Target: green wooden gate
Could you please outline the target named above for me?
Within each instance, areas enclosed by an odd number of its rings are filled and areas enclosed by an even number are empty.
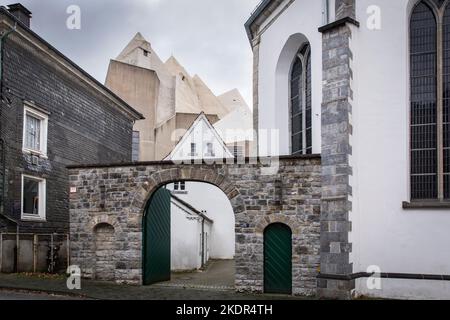
[[[170,191],[164,188],[160,188],[152,197],[146,210],[143,222],[143,281],[144,285],[148,285],[164,281],[170,280],[171,272],[171,217],[170,206],[171,196]]]
[[[285,294],[292,294],[292,232],[290,228],[283,224],[277,223],[268,226],[264,233],[264,289],[266,293]]]

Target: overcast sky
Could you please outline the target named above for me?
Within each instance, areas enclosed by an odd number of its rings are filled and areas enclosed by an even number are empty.
[[[109,60],[116,57],[136,33],[140,32],[151,43],[153,48],[164,62],[172,53],[191,75],[198,74],[217,95],[234,88],[238,88],[250,106],[252,97],[252,53],[243,25],[260,0],[20,0],[33,14],[32,29],[101,82],[104,83]],[[81,30],[69,30],[66,26],[66,21],[69,16],[66,12],[69,5],[78,5],[81,9]],[[18,2],[13,0],[7,2],[0,0],[2,5]]]

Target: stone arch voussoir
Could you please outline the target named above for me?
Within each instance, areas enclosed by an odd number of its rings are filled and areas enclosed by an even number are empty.
[[[244,209],[240,205],[242,201],[239,201],[239,191],[233,183],[227,179],[225,175],[218,173],[216,169],[214,169],[192,166],[186,166],[186,167],[166,169],[151,174],[137,189],[134,195],[132,203],[132,207],[137,208],[142,212],[145,210],[148,202],[156,190],[165,185],[177,181],[194,181],[207,183],[215,186],[222,190],[231,202],[234,211],[242,212]]]
[[[299,223],[294,216],[290,217],[284,215],[278,214],[273,214],[268,216],[260,218],[259,219],[256,224],[256,233],[261,236],[263,235],[266,228],[270,225],[276,223],[281,223],[286,225],[291,228],[292,232],[294,235],[298,235],[300,232],[300,225]]]
[[[92,218],[88,226],[89,230],[90,230],[94,231],[96,227],[102,224],[105,224],[110,225],[114,228],[115,232],[121,232],[122,228],[117,218],[105,213],[106,214],[99,214]]]

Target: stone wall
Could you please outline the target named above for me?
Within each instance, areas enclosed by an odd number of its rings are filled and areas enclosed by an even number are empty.
[[[71,246],[71,264],[80,265],[85,277],[99,277],[95,272],[96,255],[94,246],[95,242],[94,229],[100,224],[108,224],[114,228],[115,244],[114,253],[110,258],[115,262],[115,282],[138,284],[142,284],[142,218],[147,203],[154,191],[166,184],[176,181],[198,181],[214,184],[222,190],[230,200],[234,211],[236,223],[236,290],[263,292],[263,230],[271,223],[279,222],[287,224],[293,231],[293,294],[311,295],[316,293],[316,280],[319,264],[320,242],[321,168],[319,156],[287,157],[280,160],[278,173],[268,175],[262,175],[263,164],[252,164],[176,165],[170,162],[148,163],[133,165],[74,168],[70,168],[70,186],[77,189],[70,196]]]

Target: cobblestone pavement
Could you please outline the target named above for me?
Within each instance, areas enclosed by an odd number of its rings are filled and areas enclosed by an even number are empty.
[[[107,300],[302,300],[306,298],[299,297],[271,295],[251,294],[243,294],[237,293],[233,290],[192,289],[187,289],[176,287],[138,286],[120,285],[108,282],[102,282],[86,280],[81,281],[82,290],[71,290],[67,289],[65,277],[54,277],[48,278],[36,275],[8,274],[0,274],[0,290],[14,291],[17,290],[27,291],[33,294],[40,292],[67,296],[69,298],[83,298]]]
[[[171,277],[171,281],[160,283],[153,286],[155,287],[169,287],[176,288],[199,289],[226,290],[234,290],[235,270],[235,260],[210,260],[203,271],[199,270],[200,271],[187,272],[173,273]]]

